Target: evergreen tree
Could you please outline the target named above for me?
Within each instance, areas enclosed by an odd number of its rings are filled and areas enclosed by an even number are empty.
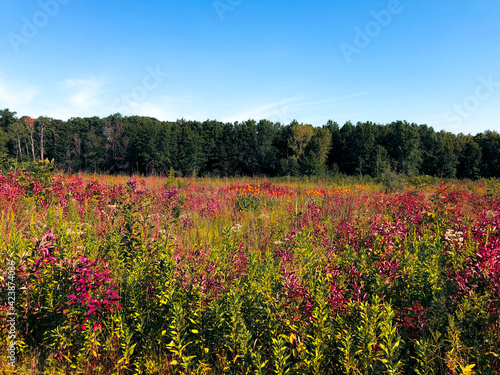
[[[415,124],[409,124],[405,121],[398,121],[389,124],[389,129],[391,130],[390,137],[389,147],[388,149],[389,153],[396,163],[397,172],[407,175],[414,175],[418,174],[420,162],[421,162],[421,151],[419,147],[420,139],[418,126]]]
[[[488,178],[491,177],[500,177],[500,134],[494,131],[488,131],[479,134],[474,138],[481,148],[482,155],[481,170],[481,175]]]
[[[480,170],[482,155],[481,148],[471,135],[467,135],[459,134],[457,141],[459,149],[458,154],[457,177],[460,178],[476,179],[480,177],[481,169]]]

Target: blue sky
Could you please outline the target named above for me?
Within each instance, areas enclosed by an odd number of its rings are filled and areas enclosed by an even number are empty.
[[[371,121],[384,124],[397,120],[426,124],[436,129],[475,134],[488,129],[500,131],[500,0],[454,0],[324,1],[220,0],[144,1],[45,0],[37,1],[1,0],[0,5],[0,109],[8,108],[19,115],[44,116],[63,119],[96,115],[102,117],[115,113],[150,116],[163,120],[178,119],[236,121],[265,118],[283,123],[293,120],[320,126],[330,119],[342,124],[346,122]]]

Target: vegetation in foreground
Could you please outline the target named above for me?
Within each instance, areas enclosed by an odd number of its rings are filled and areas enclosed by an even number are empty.
[[[2,307],[6,316],[10,306],[7,300],[10,261],[15,265],[17,365],[12,370],[5,360],[9,330],[4,318],[1,329],[2,372],[19,374],[135,374],[498,374],[500,370],[500,194],[498,182],[423,184],[388,193],[379,184],[336,186],[320,182],[239,180],[133,178],[122,183],[109,179],[17,171],[0,175],[0,206]]]

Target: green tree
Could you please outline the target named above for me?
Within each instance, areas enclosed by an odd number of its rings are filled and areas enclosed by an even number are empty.
[[[83,146],[83,152],[82,159],[83,169],[89,172],[96,172],[104,170],[106,161],[105,157],[106,153],[106,140],[104,136],[104,131],[105,125],[103,121],[97,117],[86,118],[86,127],[85,132],[82,136]]]
[[[259,144],[257,134],[257,125],[255,120],[248,120],[241,123],[235,123],[234,128],[235,143],[237,148],[237,152],[235,155],[234,160],[236,161],[239,174],[254,176],[259,173],[259,158],[258,160]]]
[[[375,150],[373,166],[373,177],[381,177],[384,173],[384,172],[388,171],[392,169],[391,160],[389,155],[385,147],[377,143]]]
[[[0,130],[0,165],[6,161],[8,153],[7,143],[8,141],[8,137],[6,133],[1,129]]]
[[[162,165],[163,160],[158,149],[159,144],[158,140],[161,136],[160,132],[161,128],[159,122],[155,119],[147,117],[132,116],[124,119],[125,126],[128,130],[127,133],[129,140],[129,145],[127,153],[127,158],[131,169],[138,173],[150,173],[154,171],[163,171],[165,174],[168,170],[163,170]]]
[[[69,171],[71,166],[70,165],[71,160],[70,149],[70,142],[72,138],[71,119],[66,122],[61,120],[52,120],[52,125],[49,132],[45,136],[45,145],[46,157],[50,160],[54,160],[55,166],[64,170]]]
[[[360,175],[367,174],[372,174],[373,167],[372,165],[374,161],[373,155],[375,154],[376,146],[376,135],[375,126],[372,122],[363,123],[359,122],[356,126],[353,134],[353,138],[351,142],[351,151],[354,155],[353,161],[357,164],[356,170]]]
[[[414,175],[418,174],[421,157],[419,129],[416,124],[410,124],[405,121],[397,121],[389,124],[390,133],[389,134],[390,140],[388,150],[391,157],[395,160],[397,171],[406,175]]]
[[[332,171],[336,171],[339,169],[339,165],[342,153],[341,147],[341,143],[340,130],[338,123],[331,120],[329,120],[325,126],[330,132],[331,136],[331,143],[330,150],[328,154],[327,163],[328,168]]]
[[[230,175],[231,171],[231,165],[234,165],[234,161],[230,160],[235,153],[234,134],[233,124],[229,123],[224,123],[212,120],[208,120],[203,123],[201,128],[202,134],[203,149],[205,150],[206,159],[201,171],[203,175],[209,175],[225,177]]]
[[[420,139],[421,162],[420,167],[420,173],[427,175],[436,175],[436,168],[438,161],[435,151],[437,147],[438,143],[437,135],[433,128],[426,125],[420,125],[419,129]]]
[[[205,156],[203,152],[203,140],[201,134],[201,123],[182,119],[177,121],[175,128],[177,143],[177,156],[174,160],[174,170],[181,171],[184,176],[199,174],[204,164]]]
[[[331,145],[331,135],[330,130],[326,127],[321,128],[313,128],[313,135],[306,148],[305,154],[301,163],[301,170],[302,174],[311,175],[320,175],[326,173],[327,167],[326,163]]]
[[[437,161],[440,161],[436,164],[435,171],[435,175],[444,178],[451,178],[456,176],[456,168],[458,164],[458,156],[456,150],[456,137],[452,134],[448,132],[442,131],[437,134],[437,146],[434,154]]]
[[[481,163],[482,155],[481,148],[472,135],[467,135],[459,134],[458,137],[457,142],[459,146],[458,160],[457,171],[457,177],[460,178],[476,179],[480,177],[481,169]]]
[[[310,125],[298,124],[295,120],[290,126],[290,134],[288,138],[288,146],[291,151],[290,157],[298,162],[302,156],[305,152],[306,148],[314,134],[314,128]]]
[[[339,160],[339,167],[341,171],[347,174],[352,175],[356,174],[356,169],[358,164],[357,155],[352,149],[354,142],[354,136],[356,128],[349,120],[342,127],[339,132],[340,145],[339,146],[340,153]]]
[[[4,145],[7,149],[6,153],[10,156],[15,156],[19,152],[17,148],[18,144],[15,141],[15,137],[11,137],[13,130],[13,128],[19,124],[19,122],[16,117],[16,112],[12,112],[8,109],[3,109],[5,110],[0,110],[0,128],[7,137],[7,143]]]
[[[258,147],[256,153],[260,173],[268,175],[276,175],[278,164],[278,150],[276,146],[277,137],[280,131],[281,126],[280,124],[276,124],[267,120],[260,120],[256,127],[257,135],[257,143]]]
[[[107,170],[114,172],[120,172],[129,171],[129,160],[128,162],[127,157],[129,142],[129,138],[125,131],[125,129],[122,116],[118,114],[106,117],[105,122],[106,126],[104,130],[104,134],[106,138],[107,158]],[[75,146],[78,141],[81,146],[80,136],[78,136],[78,140],[75,138]]]
[[[481,148],[482,155],[481,168],[481,175],[488,178],[493,177],[500,177],[500,134],[495,131],[488,131],[476,135],[475,140]]]
[[[292,175],[299,175],[301,167],[302,160],[305,153],[306,149],[314,134],[314,128],[310,125],[299,124],[295,119],[287,128],[283,134],[286,138],[286,159],[282,159],[281,168],[283,172]]]
[[[5,110],[0,110],[0,129],[7,133],[11,125],[15,123],[17,119],[16,118],[16,112],[12,112],[8,109],[3,109]]]
[[[19,119],[14,122],[10,126],[8,130],[9,146],[9,154],[14,157],[19,161],[25,161],[29,159],[29,151],[28,147],[29,143],[29,134],[24,121]]]

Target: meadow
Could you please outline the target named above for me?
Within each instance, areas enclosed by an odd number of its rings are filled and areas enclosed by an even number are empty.
[[[0,174],[0,281],[2,285],[1,367],[2,373],[23,374],[481,374],[500,374],[500,184],[496,179],[471,182],[414,179],[387,191],[387,185],[350,178],[334,181],[315,179],[224,179],[86,176],[14,171]],[[15,339],[15,353],[7,350]]]

